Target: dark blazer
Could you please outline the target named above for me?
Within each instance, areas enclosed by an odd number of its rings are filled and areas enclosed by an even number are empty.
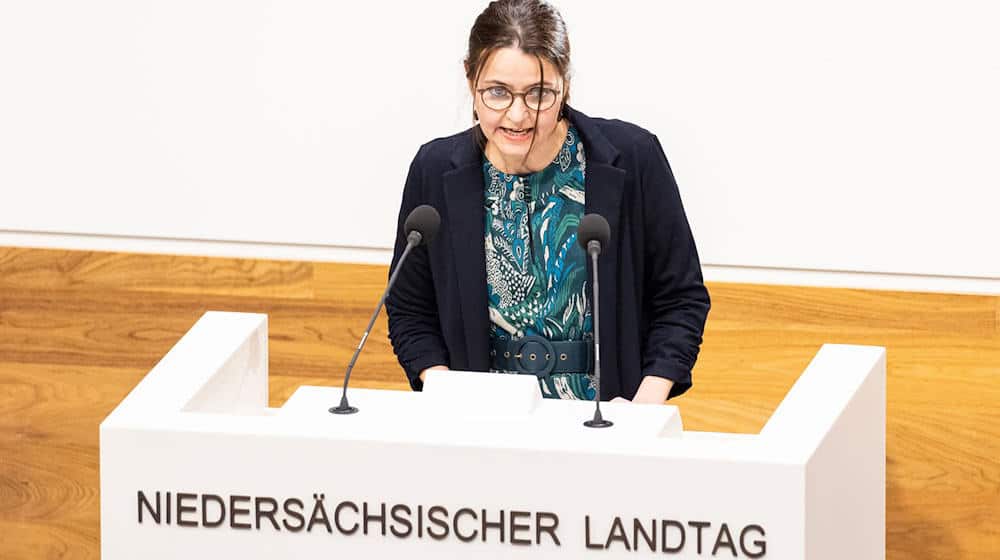
[[[567,106],[567,115],[582,137],[586,151],[585,212],[602,214],[611,226],[611,241],[600,256],[601,400],[622,396],[632,399],[646,374],[674,380],[673,398],[691,387],[691,371],[697,358],[710,302],[703,280],[698,255],[670,167],[656,136],[639,127],[622,121],[591,118]],[[413,249],[387,302],[390,340],[414,390],[422,390],[418,372],[438,363],[459,370],[489,371],[490,349],[484,237],[485,192],[481,154],[471,130],[422,145],[411,164],[403,192],[392,270],[406,245],[403,222],[410,211],[421,203],[433,205],[442,214],[441,230],[431,246]]]

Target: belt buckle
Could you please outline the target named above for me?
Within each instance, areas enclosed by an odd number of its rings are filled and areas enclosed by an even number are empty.
[[[550,341],[540,336],[534,335],[528,335],[516,341],[514,349],[514,357],[519,368],[523,373],[532,374],[539,378],[544,378],[550,375],[556,364],[556,355],[554,347]]]

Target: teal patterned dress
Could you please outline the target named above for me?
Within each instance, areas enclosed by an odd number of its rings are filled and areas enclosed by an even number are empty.
[[[485,186],[485,245],[491,340],[516,340],[524,336],[537,335],[553,341],[591,341],[593,328],[587,293],[586,253],[577,241],[577,227],[584,213],[586,164],[583,144],[575,128],[570,127],[561,150],[552,163],[542,170],[528,175],[509,175],[498,170],[484,155],[483,166]],[[539,381],[543,395],[548,398],[581,399],[592,400],[596,394],[589,372],[553,374]]]

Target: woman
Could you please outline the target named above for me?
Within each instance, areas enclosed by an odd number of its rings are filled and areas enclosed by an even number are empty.
[[[393,269],[406,244],[402,220],[419,204],[431,204],[442,214],[441,232],[433,245],[413,250],[387,302],[390,340],[414,390],[420,390],[428,369],[448,369],[536,374],[545,397],[594,399],[591,314],[587,255],[576,241],[576,226],[584,213],[599,213],[611,224],[611,241],[600,257],[601,398],[659,404],[688,390],[710,303],[703,282],[697,253],[671,170],[656,137],[640,127],[617,120],[594,119],[569,107],[569,42],[563,20],[555,9],[541,0],[499,0],[491,3],[472,26],[465,66],[477,124],[465,132],[424,144],[414,158],[404,187]]]

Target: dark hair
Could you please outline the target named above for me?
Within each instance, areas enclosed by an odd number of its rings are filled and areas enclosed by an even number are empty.
[[[464,64],[467,79],[475,86],[485,63],[491,54],[500,49],[508,47],[518,48],[526,54],[534,56],[538,59],[542,82],[544,78],[543,59],[548,61],[559,71],[562,78],[567,80],[570,69],[570,45],[565,23],[557,10],[544,0],[495,0],[478,16],[470,32],[468,51]],[[476,141],[481,149],[485,149],[487,140],[480,127],[476,127],[474,132]],[[568,91],[564,91],[562,105],[559,110],[561,119],[565,116],[565,107],[568,100]],[[478,121],[478,116],[473,109],[473,119]],[[536,112],[535,121],[536,127],[539,116]],[[529,152],[534,142],[533,137]]]

